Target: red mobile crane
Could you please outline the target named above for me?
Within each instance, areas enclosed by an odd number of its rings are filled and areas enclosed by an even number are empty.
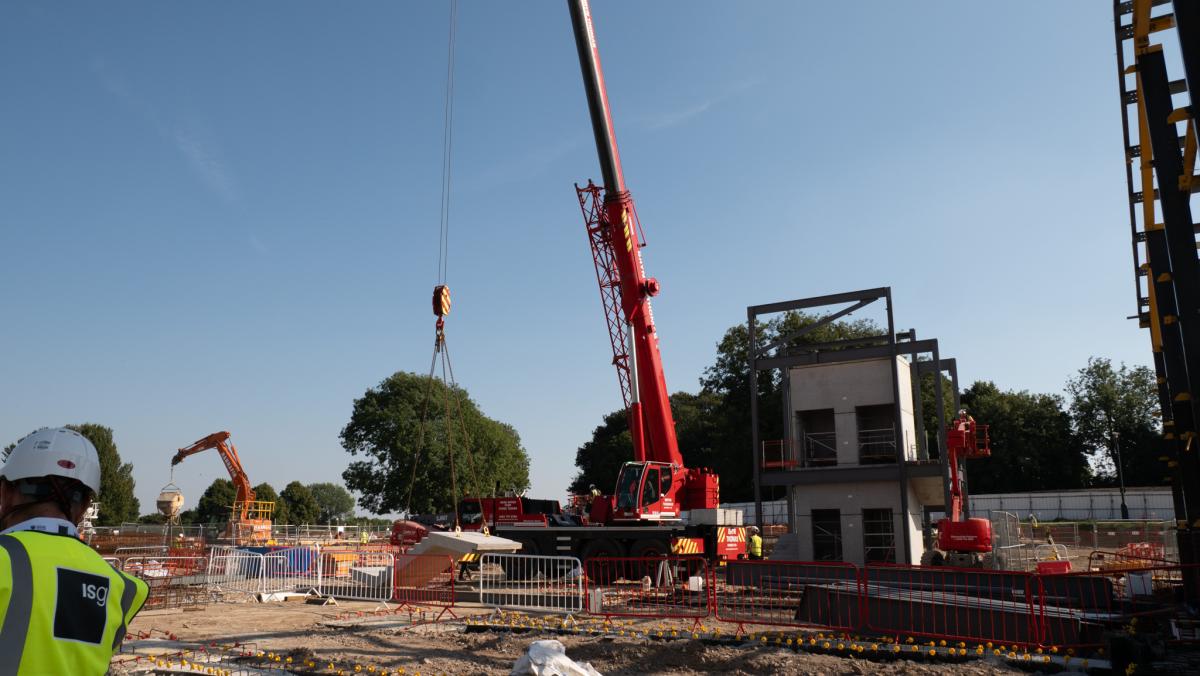
[[[718,476],[709,469],[685,468],[678,446],[650,300],[661,289],[656,278],[646,276],[640,251],[643,239],[632,198],[625,184],[594,31],[587,0],[569,0],[569,5],[603,180],[603,189],[590,182],[585,188],[575,187],[585,219],[613,351],[613,358],[627,410],[635,460],[621,467],[614,499],[593,501],[591,517],[595,522],[678,519],[682,510],[716,508],[718,504]]]
[[[618,377],[633,442],[634,460],[622,465],[613,494],[593,498],[587,516],[564,514],[557,502],[519,497],[467,498],[459,504],[465,528],[488,526],[499,535],[522,542],[524,554],[570,554],[586,558],[597,556],[655,556],[675,552],[733,559],[745,551],[745,535],[739,523],[727,524],[719,505],[719,478],[710,468],[687,468],[678,447],[650,301],[661,289],[657,280],[646,275],[640,251],[643,239],[632,198],[625,186],[588,0],[568,0],[604,186],[575,186],[592,252]],[[402,529],[399,521],[393,529],[393,540],[402,539]],[[684,511],[689,512],[689,524],[683,525]]]
[[[231,434],[225,430],[207,436],[186,447],[179,449],[171,461],[172,468],[189,456],[211,449],[217,450],[231,478],[236,490],[236,494],[225,536],[234,539],[238,544],[270,540],[271,535],[271,516],[274,506],[272,502],[257,501],[249,479],[241,464],[236,448],[230,440]]]
[[[935,549],[926,552],[923,563],[929,565],[945,565],[963,567],[982,567],[985,563],[985,557],[992,552],[992,530],[990,520],[981,518],[963,518],[963,494],[959,463],[966,459],[990,457],[990,441],[987,425],[977,425],[974,419],[961,410],[959,416],[947,429],[947,458],[949,469],[950,504],[947,517],[938,522],[938,535]]]

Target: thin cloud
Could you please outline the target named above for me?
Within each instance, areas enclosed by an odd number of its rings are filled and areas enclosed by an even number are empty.
[[[102,59],[96,58],[89,64],[101,87],[139,117],[146,121],[157,134],[170,143],[206,186],[225,202],[233,202],[236,198],[236,186],[229,168],[222,158],[218,145],[201,122],[194,120],[190,123],[166,122],[154,106],[147,102],[132,89],[121,75]]]
[[[658,131],[674,127],[703,114],[715,106],[728,100],[759,84],[761,80],[760,78],[748,78],[735,83],[724,91],[703,101],[689,105],[680,109],[661,113],[651,117],[645,124],[645,128],[650,131]]]

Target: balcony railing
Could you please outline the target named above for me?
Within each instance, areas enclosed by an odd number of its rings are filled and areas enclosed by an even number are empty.
[[[832,432],[823,432],[821,433],[807,433],[803,435],[803,455],[805,467],[824,467],[837,465],[836,433]]]
[[[787,470],[794,469],[798,464],[787,451],[787,440],[778,439],[776,440],[766,440],[762,441],[761,460],[761,465],[764,470]]]
[[[892,463],[896,462],[896,436],[893,428],[882,428],[878,429],[859,429],[858,434],[859,460],[861,464],[871,464]]]

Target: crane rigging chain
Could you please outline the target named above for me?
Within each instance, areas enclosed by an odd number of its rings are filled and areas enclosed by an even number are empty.
[[[444,109],[443,160],[442,172],[441,209],[439,227],[438,282],[434,289],[431,307],[436,317],[434,350],[428,377],[428,385],[422,407],[418,430],[418,436],[405,506],[405,514],[412,514],[412,501],[420,459],[426,436],[425,432],[440,356],[441,378],[445,386],[443,399],[446,445],[448,458],[455,531],[460,530],[459,496],[454,453],[454,428],[453,419],[457,419],[471,483],[477,490],[482,487],[475,472],[470,439],[465,420],[459,389],[456,383],[444,332],[445,316],[449,314],[451,306],[450,290],[447,286],[451,187],[451,165],[453,140],[454,86],[454,70],[457,16],[457,0],[451,0]],[[482,499],[479,512],[483,516]]]

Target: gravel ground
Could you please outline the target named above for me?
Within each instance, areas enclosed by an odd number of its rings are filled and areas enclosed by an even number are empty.
[[[641,637],[568,634],[539,630],[513,632],[455,622],[412,626],[407,615],[357,617],[356,611],[371,613],[376,604],[344,602],[332,608],[289,602],[269,604],[216,604],[197,611],[167,611],[142,613],[130,628],[131,632],[175,639],[179,642],[152,640],[131,641],[127,646],[142,652],[172,653],[189,644],[240,645],[231,651],[263,652],[265,657],[241,663],[265,665],[277,654],[281,668],[290,656],[295,673],[354,673],[355,664],[365,673],[436,674],[506,674],[532,641],[549,637],[563,642],[571,659],[589,663],[603,674],[852,674],[933,676],[953,674],[982,675],[1023,673],[1001,661],[963,658],[956,662],[895,659],[870,660],[847,656],[803,652],[773,647],[746,647],[704,640],[651,640]],[[134,664],[126,662],[116,672],[130,673],[150,671],[146,660]],[[170,673],[170,669],[158,668],[158,673]]]

